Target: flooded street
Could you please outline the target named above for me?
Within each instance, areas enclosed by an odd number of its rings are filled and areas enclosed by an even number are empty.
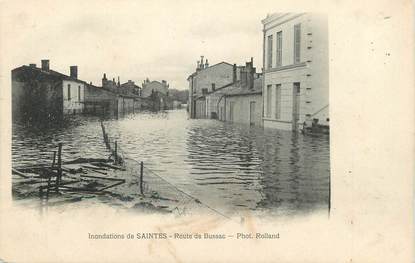
[[[117,120],[105,120],[104,124],[110,136],[117,140],[122,154],[138,161],[144,161],[145,166],[187,193],[197,198],[204,203],[220,211],[228,213],[247,210],[263,211],[278,215],[300,214],[314,211],[318,209],[327,210],[329,203],[329,177],[330,173],[329,156],[329,139],[328,135],[306,136],[290,132],[225,123],[214,120],[188,119],[186,110],[177,110],[160,113],[144,113],[126,116]],[[82,118],[65,128],[46,130],[28,130],[15,124],[13,128],[13,145],[12,150],[13,166],[27,165],[41,158],[47,163],[51,163],[52,149],[59,142],[64,142],[63,160],[74,159],[81,156],[105,158],[109,156],[102,139],[102,134],[98,118]]]

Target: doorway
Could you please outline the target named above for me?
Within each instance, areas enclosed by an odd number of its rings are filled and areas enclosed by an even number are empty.
[[[255,106],[256,102],[255,101],[251,101],[250,104],[250,117],[249,122],[251,126],[255,126]]]
[[[293,100],[292,119],[292,130],[296,131],[297,129],[298,131],[298,123],[300,115],[300,91],[301,91],[299,82],[295,82],[294,84],[293,82]]]

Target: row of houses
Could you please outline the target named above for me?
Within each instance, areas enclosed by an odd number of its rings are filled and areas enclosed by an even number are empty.
[[[190,118],[208,118],[231,122],[289,130],[302,130],[318,128],[329,129],[329,89],[328,60],[328,36],[327,17],[318,14],[304,13],[299,14],[287,13],[275,13],[266,17],[262,22],[263,26],[263,50],[262,73],[257,73],[252,60],[241,67],[224,62],[209,66],[203,55],[198,63],[195,72],[188,77],[189,87],[189,110]]]
[[[111,81],[104,72],[102,82],[102,86],[96,86],[78,78],[78,66],[70,66],[70,74],[68,75],[50,69],[50,60],[42,60],[40,69],[34,64],[24,65],[12,70],[12,116],[13,120],[21,119],[29,121],[51,121],[62,120],[65,115],[85,113],[88,114],[118,116],[132,113],[143,110],[158,110],[171,109],[173,106],[173,101],[169,96],[169,86],[166,81],[151,81],[147,79],[143,82],[142,87],[138,86],[131,80],[121,84],[119,76],[117,82],[114,77]]]

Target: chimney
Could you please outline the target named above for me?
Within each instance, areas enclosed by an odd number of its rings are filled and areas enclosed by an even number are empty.
[[[236,72],[236,64],[234,64],[233,67],[233,82],[235,83],[237,79]]]
[[[242,68],[240,73],[241,79],[241,84],[242,88],[247,88],[248,86],[248,77],[249,71],[247,67],[246,66]]]
[[[119,88],[120,86],[120,77],[118,75],[118,79],[117,84]]]
[[[206,69],[209,65],[208,60],[209,59],[206,59],[205,66]]]
[[[197,66],[196,70],[197,72],[200,68],[200,61],[197,61]]]
[[[41,69],[45,71],[49,71],[49,60],[43,59],[45,60],[41,60],[42,69],[41,67]]]
[[[78,70],[77,66],[70,66],[70,77],[73,78],[77,79],[78,77]]]
[[[35,68],[36,68],[36,64],[29,64],[30,67]]]
[[[250,88],[248,89],[253,89],[254,85],[254,76],[256,72],[256,70],[253,66],[253,59],[252,56],[250,62],[246,62],[246,65],[244,71],[244,86]]]
[[[104,73],[103,76],[103,80],[107,80],[106,75],[106,73]]]

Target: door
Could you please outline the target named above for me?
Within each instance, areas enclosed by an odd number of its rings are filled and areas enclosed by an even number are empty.
[[[234,120],[234,102],[231,101],[229,105],[230,105],[229,118],[230,122],[233,122]]]
[[[250,104],[250,113],[249,122],[251,126],[255,126],[255,101],[251,101]]]
[[[296,130],[298,129],[298,125],[300,110],[300,83],[298,82],[293,84],[293,101],[292,120],[292,130]]]

